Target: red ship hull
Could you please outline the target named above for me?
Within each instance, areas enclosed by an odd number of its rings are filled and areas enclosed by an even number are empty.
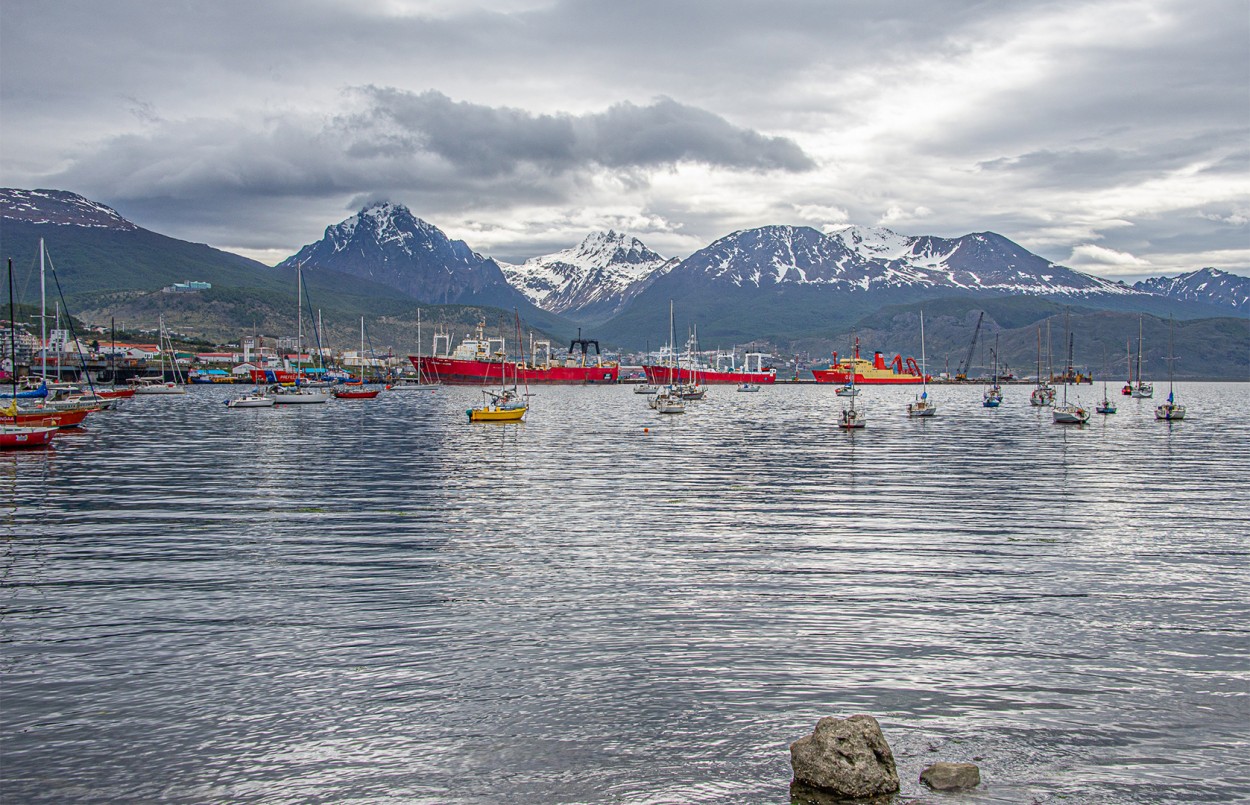
[[[648,382],[655,385],[676,384],[696,382],[707,385],[741,384],[745,383],[762,384],[773,384],[776,378],[775,371],[746,372],[742,371],[707,371],[701,370],[697,372],[687,369],[677,369],[665,366],[643,366]]]
[[[897,374],[890,376],[867,376],[860,374],[855,375],[855,385],[917,385],[923,382],[922,376],[908,374]],[[830,369],[812,370],[816,382],[820,383],[847,384],[850,379],[850,371]]]
[[[420,377],[426,377],[452,385],[479,385],[500,384],[505,382],[504,372],[506,367],[506,382],[511,383],[579,385],[592,384],[613,384],[617,382],[619,367],[615,365],[597,366],[568,366],[530,367],[498,361],[471,360],[422,356],[408,356]]]

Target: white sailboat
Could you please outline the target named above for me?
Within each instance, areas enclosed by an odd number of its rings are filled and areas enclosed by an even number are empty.
[[[935,416],[937,408],[935,404],[930,400],[927,391],[927,380],[926,357],[923,311],[920,311],[920,320],[921,350],[922,355],[920,368],[922,380],[922,391],[913,402],[909,403],[907,407],[908,416],[914,418]]]
[[[297,264],[297,341],[295,374],[297,384],[293,387],[278,385],[270,386],[268,391],[275,405],[306,404],[315,404],[326,403],[332,396],[332,391],[328,388],[307,388],[302,369],[302,312],[303,291],[302,280],[302,264]]]
[[[425,370],[422,348],[421,310],[417,309],[418,346],[416,365],[417,376],[415,381],[403,381],[394,383],[387,388],[391,390],[432,391],[439,389],[442,385],[441,381],[427,374]]]
[[[179,382],[181,378],[171,340],[166,331],[162,314],[158,320],[158,354],[160,362],[160,374],[156,377],[148,377],[132,378],[129,382],[134,389],[135,395],[156,395],[185,394],[185,387]],[[175,381],[165,381],[165,360],[166,344],[169,350]]]
[[[1109,369],[1106,359],[1105,347],[1104,349],[1103,386],[1104,393],[1102,401],[1094,406],[1097,413],[1106,415],[1116,413],[1117,408],[1114,402],[1110,399],[1108,390],[1107,377]]]
[[[651,408],[661,414],[680,414],[685,413],[685,402],[674,383],[674,368],[672,364],[676,357],[675,350],[671,348],[670,352],[668,385],[653,396],[649,397],[648,403]],[[670,345],[674,344],[675,332],[673,315],[673,303],[670,299]]]
[[[1166,402],[1156,407],[1156,419],[1162,421],[1179,421],[1184,419],[1186,415],[1186,408],[1175,401],[1173,364],[1175,360],[1174,351],[1173,322],[1169,317],[1169,394]]]
[[[1039,325],[1037,336],[1037,384],[1030,396],[1030,405],[1038,407],[1053,405],[1055,398],[1054,389],[1049,382],[1043,380],[1041,354],[1041,329]],[[1047,325],[1048,335],[1047,340],[1048,362],[1050,348],[1049,325],[1049,320]]]
[[[1133,398],[1146,399],[1153,397],[1153,384],[1143,382],[1141,365],[1143,350],[1142,325],[1142,318],[1139,314],[1139,341],[1136,366],[1136,374],[1137,380],[1130,393]]]

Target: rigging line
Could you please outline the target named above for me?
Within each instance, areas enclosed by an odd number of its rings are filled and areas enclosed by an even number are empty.
[[[96,395],[96,390],[86,366],[86,362],[82,352],[82,347],[74,327],[73,318],[63,292],[55,266],[50,255],[45,252],[44,254],[52,274],[62,306],[66,313],[67,323],[76,346],[82,374],[86,379],[92,395]],[[175,377],[177,377],[176,355],[172,355],[175,366]],[[60,377],[60,366],[58,362],[58,380]]]

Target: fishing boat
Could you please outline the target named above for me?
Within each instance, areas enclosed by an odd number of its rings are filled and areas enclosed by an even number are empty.
[[[914,418],[931,417],[936,414],[936,405],[929,398],[927,391],[927,383],[923,382],[921,392],[907,407],[908,416]],[[920,370],[922,379],[926,377],[926,357],[924,327],[923,310],[920,314],[921,358]]]
[[[1184,419],[1186,415],[1186,407],[1176,402],[1174,387],[1174,374],[1173,365],[1175,360],[1174,351],[1173,323],[1170,316],[1169,321],[1169,355],[1168,359],[1169,369],[1169,392],[1167,401],[1156,408],[1156,419],[1162,421],[1179,421]]]
[[[925,380],[919,367],[912,357],[903,358],[900,354],[887,364],[883,352],[877,351],[871,361],[860,357],[860,341],[855,338],[852,356],[839,362],[837,352],[832,353],[832,362],[827,369],[813,369],[813,375],[817,383],[835,383],[843,386],[848,385],[853,376],[857,386],[868,385],[922,385]]]
[[[660,389],[648,383],[645,384],[635,385],[633,393],[645,395],[654,395],[658,393]]]
[[[848,397],[859,395],[859,391],[855,386],[853,382],[849,382],[846,384],[835,389],[835,396]]]
[[[762,387],[760,384],[750,383],[742,383],[737,388],[737,392],[760,392]]]
[[[570,346],[569,356],[564,361],[554,361],[550,356],[541,364],[507,362],[504,338],[488,338],[485,334],[485,321],[481,320],[477,326],[476,337],[466,337],[452,353],[443,357],[415,355],[408,356],[419,377],[436,378],[444,384],[455,385],[485,385],[500,382],[504,375],[507,363],[507,373],[513,375],[517,382],[528,384],[562,384],[567,385],[612,384],[617,382],[619,367],[618,363],[601,361],[598,342],[590,339],[575,340]],[[592,363],[586,351],[591,343],[595,347],[597,361]],[[581,341],[583,347],[580,357],[574,354],[573,347]]]
[[[1136,365],[1136,383],[1132,388],[1130,394],[1133,398],[1146,399],[1153,397],[1153,384],[1145,383],[1142,379],[1142,373],[1141,364],[1143,352],[1142,321],[1142,316],[1139,315],[1139,340]]]
[[[725,385],[739,385],[750,384],[763,385],[776,383],[776,370],[772,367],[764,367],[763,362],[768,354],[755,352],[744,353],[742,366],[736,365],[736,358],[732,353],[718,354],[717,363],[721,364],[721,358],[728,359],[730,367],[702,365],[696,354],[692,339],[686,350],[686,367],[682,367],[680,359],[671,358],[669,362],[643,366],[648,383],[655,385],[664,385],[671,374],[674,384]],[[675,371],[668,363],[678,363]]]

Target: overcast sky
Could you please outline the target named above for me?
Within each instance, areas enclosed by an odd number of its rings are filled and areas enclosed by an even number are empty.
[[[144,228],[277,263],[371,200],[396,201],[483,254],[514,262],[572,245],[595,229],[626,230],[666,256],[684,256],[733,231],[770,224],[883,226],[908,235],[996,231],[1047,258],[1096,275],[1129,280],[1213,266],[1250,275],[1250,7],[1245,0],[1122,2],[899,0],[638,1],[298,0],[168,2],[5,0],[0,6],[0,184],[70,190],[110,205]]]

